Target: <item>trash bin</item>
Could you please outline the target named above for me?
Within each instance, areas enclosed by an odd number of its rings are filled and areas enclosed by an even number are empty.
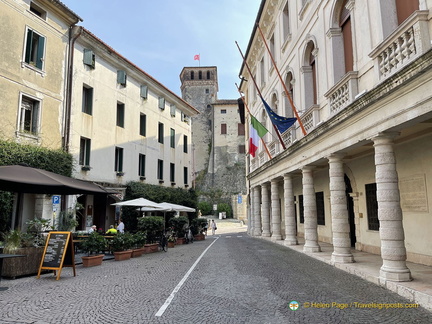
[[[223,213],[221,212],[219,212],[219,219],[222,219],[223,217]]]

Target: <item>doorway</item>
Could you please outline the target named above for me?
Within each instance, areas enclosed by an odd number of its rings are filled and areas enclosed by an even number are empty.
[[[352,194],[352,190],[351,183],[349,178],[345,173],[344,178],[346,190],[347,207],[348,211],[348,215],[350,231],[350,237],[351,247],[355,247],[356,240],[355,227],[354,203],[353,199],[350,195],[351,192]]]

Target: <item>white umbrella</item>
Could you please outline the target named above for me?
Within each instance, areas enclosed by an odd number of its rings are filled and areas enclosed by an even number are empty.
[[[193,208],[181,205],[164,202],[163,202],[159,204],[160,207],[170,209],[170,211],[189,212],[193,212],[197,211]]]
[[[145,208],[154,208],[154,210],[163,210],[159,204],[152,201],[148,200],[144,198],[139,198],[131,200],[125,201],[124,201],[112,204],[112,205],[121,206],[133,206]]]

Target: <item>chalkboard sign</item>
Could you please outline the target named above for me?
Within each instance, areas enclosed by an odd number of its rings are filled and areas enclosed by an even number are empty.
[[[45,248],[42,257],[38,274],[37,278],[41,277],[40,276],[41,270],[55,270],[54,275],[58,269],[58,272],[56,280],[59,280],[62,267],[73,267],[74,276],[76,276],[75,268],[73,240],[72,239],[71,232],[50,232],[47,238]]]

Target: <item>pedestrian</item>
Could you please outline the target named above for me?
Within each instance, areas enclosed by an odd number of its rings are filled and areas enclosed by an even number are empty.
[[[215,231],[217,230],[217,228],[216,224],[213,219],[211,222],[212,235],[215,235]]]
[[[111,235],[117,234],[117,230],[115,229],[113,225],[110,225],[110,230],[109,228],[107,232],[106,233],[106,234]]]
[[[124,233],[124,231],[125,227],[123,222],[121,218],[120,217],[119,223],[117,227],[117,231],[120,233]]]
[[[90,234],[94,232],[96,232],[97,226],[95,225],[91,225],[93,226],[89,229],[88,233]]]

